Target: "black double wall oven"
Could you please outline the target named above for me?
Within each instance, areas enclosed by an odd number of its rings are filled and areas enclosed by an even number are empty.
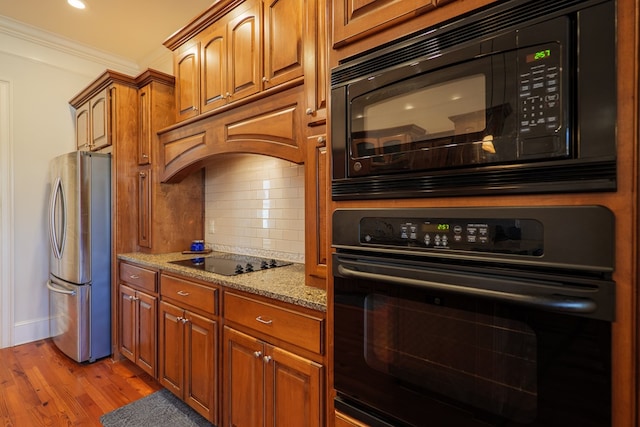
[[[615,217],[608,208],[597,205],[534,206],[537,193],[616,192],[616,2],[611,0],[507,0],[345,60],[332,70],[331,109],[332,199],[339,203],[332,217],[334,320],[334,383],[336,408],[372,426],[412,426],[611,427],[611,330],[615,317]],[[506,194],[525,195],[520,206],[488,207],[487,197]],[[454,207],[446,206],[446,197],[482,196],[481,206]],[[349,208],[349,200],[379,200],[377,209]],[[423,199],[407,210],[386,199]]]

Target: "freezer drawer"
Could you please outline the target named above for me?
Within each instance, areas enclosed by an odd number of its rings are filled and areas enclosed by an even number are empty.
[[[47,283],[49,291],[50,322],[49,320],[50,335],[58,348],[68,356],[80,363],[91,359],[90,342],[90,307],[91,285],[83,285],[79,286],[61,282],[52,277]]]

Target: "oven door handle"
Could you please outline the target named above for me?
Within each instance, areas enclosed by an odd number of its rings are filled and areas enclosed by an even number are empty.
[[[407,286],[419,287],[424,289],[451,292],[476,297],[488,298],[502,302],[512,303],[545,310],[571,314],[590,314],[595,312],[597,308],[596,302],[588,298],[563,295],[514,293],[491,289],[479,288],[427,280],[361,271],[350,268],[340,263],[337,267],[338,273],[344,277],[380,281]],[[517,286],[524,285],[530,287],[531,283],[508,279],[509,285]],[[490,278],[493,283],[506,281],[504,279]],[[469,279],[466,275],[450,274],[452,276],[459,276]],[[488,279],[473,278],[475,280],[480,281]]]

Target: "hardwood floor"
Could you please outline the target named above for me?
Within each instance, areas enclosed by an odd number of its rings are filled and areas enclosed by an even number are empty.
[[[50,340],[43,340],[10,348],[0,349],[0,425],[5,427],[60,426],[101,426],[99,419],[101,415],[147,395],[162,388],[154,379],[127,360],[115,362],[109,357],[90,364],[79,364],[61,353]]]

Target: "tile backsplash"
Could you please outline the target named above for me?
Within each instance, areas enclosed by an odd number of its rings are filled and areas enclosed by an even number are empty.
[[[268,156],[245,154],[234,154],[221,157],[206,168],[205,181],[205,245],[213,250],[227,252],[275,258],[295,262],[304,263],[304,166]]]

